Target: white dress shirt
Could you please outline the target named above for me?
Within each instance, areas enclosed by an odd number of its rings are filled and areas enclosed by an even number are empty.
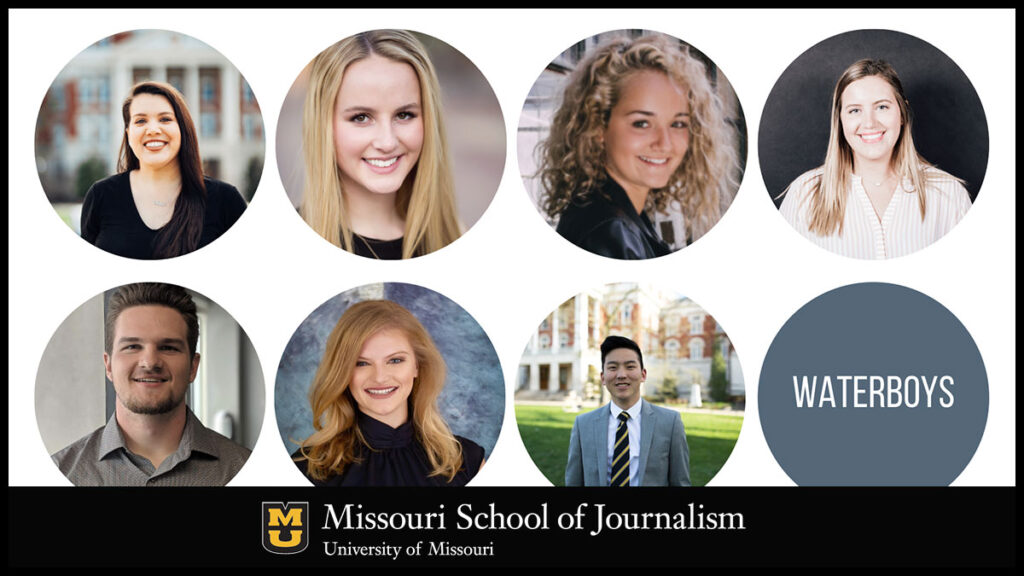
[[[629,436],[629,486],[639,486],[638,475],[640,455],[641,425],[641,408],[642,400],[638,399],[636,403],[625,411],[612,402],[610,404],[610,410],[608,424],[608,442],[607,461],[608,471],[607,478],[612,478],[612,463],[616,433],[619,423],[618,415],[624,411],[628,413],[630,417],[627,423],[627,429]]]
[[[809,199],[814,183],[823,172],[820,167],[802,175],[791,184],[780,208],[781,215],[805,237],[821,247],[841,255],[865,259],[884,259],[906,255],[926,247],[943,236],[957,224],[971,206],[969,194],[959,181],[937,168],[927,167],[926,213],[922,220],[918,199],[908,179],[898,185],[881,218],[876,213],[866,192],[861,178],[853,174],[846,204],[841,235],[838,231],[826,236],[819,236],[809,230]]]

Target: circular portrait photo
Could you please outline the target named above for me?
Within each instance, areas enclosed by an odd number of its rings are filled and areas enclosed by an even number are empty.
[[[38,173],[46,195],[61,218],[86,241],[111,254],[133,259],[164,259],[187,254],[209,244],[228,231],[243,214],[258,185],[263,169],[265,146],[262,115],[254,94],[241,74],[222,54],[195,38],[167,30],[133,30],[106,37],[80,52],[55,78],[43,100],[36,125],[35,151]]]
[[[205,296],[176,285],[161,283],[137,283],[120,286],[95,296],[74,310],[57,329],[43,353],[36,379],[35,398],[37,423],[44,444],[62,473],[76,486],[219,486],[227,484],[245,464],[259,436],[264,414],[265,392],[260,362],[246,334],[226,311]]]
[[[535,465],[554,486],[704,486],[715,476],[728,459],[740,433],[745,407],[745,385],[740,363],[730,339],[711,315],[687,297],[645,284],[619,282],[574,295],[545,318],[531,338],[520,360],[515,396],[515,412],[521,438]]]
[[[783,72],[766,101],[759,132],[759,157],[764,184],[784,219],[812,243],[831,252],[852,258],[881,260],[911,254],[942,238],[964,217],[979,192],[987,165],[989,142],[986,118],[980,99],[964,72],[936,47],[907,34],[886,30],[858,30],[834,36],[808,49]]]
[[[523,108],[518,131],[518,154],[521,175],[531,199],[542,216],[563,238],[592,253],[616,259],[645,259],[663,256],[687,246],[707,233],[724,215],[739,188],[746,159],[746,127],[740,104],[726,77],[707,56],[679,39],[645,30],[607,32],[581,40],[551,62],[536,81]]]
[[[468,313],[452,300],[428,289],[409,284],[387,283],[362,286],[339,294],[313,311],[293,334],[281,359],[275,389],[275,406],[281,438],[297,467],[314,486],[463,486],[470,482],[483,467],[497,440],[504,413],[504,379],[499,361],[487,334]]]
[[[483,215],[499,185],[504,167],[506,144],[504,121],[499,103],[487,80],[467,57],[439,39],[406,30],[372,30],[342,39],[321,52],[303,69],[289,91],[281,111],[277,136],[278,163],[283,185],[293,205],[306,224],[327,241],[343,250],[373,259],[407,259],[432,253],[455,241]]]

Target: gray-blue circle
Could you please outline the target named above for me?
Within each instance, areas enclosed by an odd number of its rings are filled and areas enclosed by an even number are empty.
[[[950,311],[930,297],[905,287],[882,283],[862,283],[839,288],[819,296],[798,310],[778,333],[768,351],[761,372],[758,395],[760,420],[766,440],[779,465],[797,485],[842,486],[914,486],[949,485],[963,470],[977,449],[986,424],[989,396],[987,378],[980,352],[965,327]]]

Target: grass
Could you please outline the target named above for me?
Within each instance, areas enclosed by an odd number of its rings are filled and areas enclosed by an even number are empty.
[[[515,409],[518,426],[524,445],[539,470],[556,486],[564,486],[564,476],[572,427],[578,413],[566,413],[558,406],[517,405]],[[731,453],[739,434],[744,417],[733,415],[682,412],[681,415],[690,452],[690,477],[692,486],[704,486],[720,470]]]

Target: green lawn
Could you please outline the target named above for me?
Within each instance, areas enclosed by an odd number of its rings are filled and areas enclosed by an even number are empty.
[[[517,405],[515,409],[518,426],[524,444],[535,464],[545,476],[556,486],[564,486],[564,476],[572,425],[578,413],[566,413],[558,406],[543,406]],[[690,477],[693,486],[703,486],[718,472],[728,458],[738,437],[743,420],[742,416],[725,414],[685,413],[681,414],[690,452]]]

